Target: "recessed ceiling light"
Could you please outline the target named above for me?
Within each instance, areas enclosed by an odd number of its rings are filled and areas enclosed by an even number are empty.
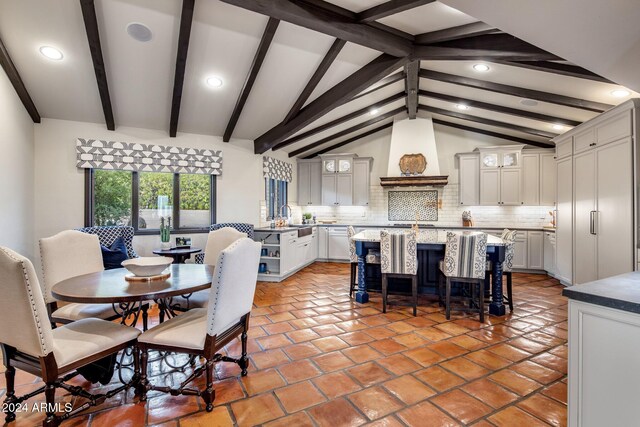
[[[473,65],[473,69],[478,72],[486,72],[490,70],[490,68],[488,65],[481,63]]]
[[[377,114],[378,114],[379,110],[377,109],[371,109],[369,112],[370,115],[373,116]]]
[[[222,86],[223,84],[223,82],[221,78],[214,76],[210,76],[212,77],[208,77],[206,80],[207,85],[214,88],[218,88]]]
[[[42,55],[49,59],[54,60],[61,60],[63,57],[63,53],[59,50],[56,48],[49,46],[42,46],[39,50]]]
[[[565,128],[566,127],[560,124],[555,124],[551,127],[553,127],[553,129],[557,130],[561,131],[559,130],[564,130]]]
[[[534,100],[525,98],[519,101],[521,105],[529,106],[533,107],[538,105],[538,102]]]
[[[150,29],[146,25],[139,23],[135,22],[127,25],[126,30],[129,35],[134,39],[141,42],[147,42],[152,39],[153,35]]]
[[[618,98],[622,98],[626,97],[630,95],[630,91],[623,89],[618,89],[611,92],[611,95]]]
[[[467,110],[470,108],[466,105],[462,104],[457,104],[456,107],[457,109],[462,110]]]

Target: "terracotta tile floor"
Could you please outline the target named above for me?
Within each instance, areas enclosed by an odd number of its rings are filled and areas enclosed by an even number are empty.
[[[515,313],[500,317],[488,316],[485,324],[480,324],[475,316],[456,314],[447,322],[436,302],[421,301],[417,317],[410,316],[410,308],[391,305],[387,314],[381,314],[381,297],[371,293],[371,303],[359,305],[348,298],[348,264],[317,263],[281,283],[258,283],[249,344],[251,366],[247,377],[241,378],[234,364],[217,364],[216,406],[213,412],[207,413],[201,400],[195,397],[173,397],[152,392],[146,405],[137,402],[132,392],[122,393],[87,415],[69,421],[64,425],[117,426],[223,426],[227,425],[306,426],[354,426],[366,424],[385,426],[452,426],[456,425],[509,426],[566,425],[567,378],[567,305],[557,281],[544,275],[514,274]],[[185,373],[170,372],[169,368],[156,362],[151,369],[153,382],[175,384],[185,378]],[[28,392],[38,386],[37,379],[20,372],[17,377],[18,392]],[[42,415],[20,413],[14,425],[38,425]],[[238,355],[239,342],[235,341],[225,348],[230,355]],[[0,381],[0,400],[5,393],[3,375]],[[61,401],[72,401],[71,396],[60,396]],[[43,400],[40,395],[31,402]]]

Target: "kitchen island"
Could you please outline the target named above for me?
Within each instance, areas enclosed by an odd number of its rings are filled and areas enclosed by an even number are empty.
[[[439,263],[444,257],[447,231],[443,230],[431,229],[433,230],[420,230],[417,234],[418,282],[418,294],[424,294],[437,295],[439,267]],[[365,259],[370,250],[380,252],[380,230],[365,230],[353,236],[356,246],[356,252],[358,256],[358,291],[356,295],[356,302],[365,303],[369,299],[368,290],[375,289],[380,289],[381,285],[378,280],[379,274],[379,266],[366,264]],[[503,303],[502,282],[502,266],[505,255],[505,242],[499,237],[488,235],[487,244],[487,259],[492,261],[493,269],[492,300],[489,306],[489,313],[498,316],[504,315],[506,311]],[[393,289],[391,283],[389,289]]]

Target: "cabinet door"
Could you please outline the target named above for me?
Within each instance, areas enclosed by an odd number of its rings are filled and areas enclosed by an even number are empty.
[[[539,198],[540,190],[540,154],[526,154],[522,156],[522,201],[524,205],[533,206],[539,205],[540,197]]]
[[[283,275],[288,273],[293,270],[296,266],[297,259],[296,258],[296,254],[297,232],[292,232],[288,233],[282,233],[280,237],[280,274]]]
[[[459,205],[472,206],[480,204],[480,170],[479,157],[476,155],[461,155],[459,158]]]
[[[338,260],[349,261],[349,243],[346,228],[331,228],[328,235],[328,258],[334,260]]]
[[[337,201],[337,174],[322,174],[322,183],[321,187],[322,195],[322,205],[329,206],[335,206]]]
[[[311,250],[309,254],[308,262],[312,262],[319,258],[319,243],[318,234],[317,232],[312,235],[311,246]]]
[[[597,247],[597,278],[599,279],[629,272],[634,270],[633,262],[635,249],[633,243],[634,235],[633,220],[633,166],[631,137],[624,140],[599,147],[596,151],[597,199],[596,233]]]
[[[528,260],[527,264],[529,269],[542,270],[544,269],[544,233],[541,231],[530,231],[526,234],[528,235],[527,242],[528,250],[527,257],[528,255]]]
[[[369,206],[369,201],[370,181],[369,160],[361,161],[355,160],[353,166],[354,167],[353,174],[353,205],[358,206]]]
[[[310,163],[299,163],[298,166],[297,184],[298,192],[298,204],[302,206],[310,204],[311,197],[310,194]]]
[[[528,269],[528,258],[527,231],[518,231],[515,242],[514,247],[513,269]]]
[[[480,205],[498,205],[500,201],[500,169],[482,169],[480,172]]]
[[[544,232],[543,252],[544,260],[544,270],[551,275],[555,274],[555,238],[554,233],[550,232]]]
[[[557,204],[556,227],[556,276],[568,284],[573,284],[573,231],[572,227],[573,215],[573,165],[571,157],[567,157],[557,162]]]
[[[353,204],[353,174],[337,174],[336,197],[336,204],[342,206],[349,206]]]
[[[519,169],[512,169],[500,168],[500,200],[502,205],[522,205],[521,190],[521,175],[522,171]]]
[[[309,205],[322,205],[322,166],[321,162],[314,162],[309,164]]]
[[[539,204],[542,206],[553,206],[556,202],[556,163],[554,154],[550,153],[548,154],[540,154],[540,197]]]
[[[595,211],[595,190],[596,186],[595,161],[595,151],[591,150],[582,154],[574,156],[574,197],[575,201],[574,208],[574,261],[574,284],[586,283],[597,279],[596,236],[592,227]]]
[[[329,228],[320,226],[318,228],[318,254],[317,258],[324,259],[328,259],[328,234]]]

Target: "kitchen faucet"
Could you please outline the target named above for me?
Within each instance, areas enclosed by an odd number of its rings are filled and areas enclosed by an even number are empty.
[[[284,219],[285,218],[287,218],[286,220],[286,224],[289,225],[289,218],[291,217],[292,213],[292,208],[287,204],[285,204],[281,206],[279,210],[279,216]],[[281,214],[283,214],[283,209],[288,209],[288,215],[285,217]]]

